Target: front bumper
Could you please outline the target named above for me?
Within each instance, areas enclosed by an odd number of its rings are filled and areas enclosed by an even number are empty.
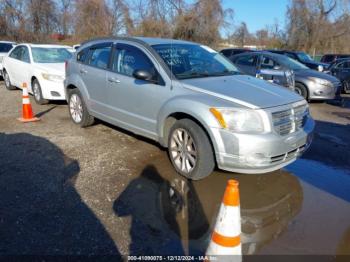
[[[341,88],[341,83],[332,83],[332,85],[323,85],[317,84],[311,81],[308,85],[309,89],[309,96],[310,100],[330,100],[338,98],[340,96]]]
[[[40,80],[39,80],[42,91],[43,98],[49,100],[65,100],[65,96],[63,80],[62,82],[49,81],[49,80],[42,79]]]
[[[311,143],[313,136],[313,132],[315,124],[313,119],[309,117],[303,128],[294,133],[288,135],[282,136],[273,132],[265,134],[241,134],[235,133],[222,129],[211,129],[212,133],[214,134],[217,152],[216,153],[216,158],[218,166],[221,169],[233,172],[244,173],[265,173],[277,170],[291,163],[304,152],[307,150]]]

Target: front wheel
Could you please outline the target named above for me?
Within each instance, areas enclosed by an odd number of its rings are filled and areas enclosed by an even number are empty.
[[[207,135],[201,127],[193,121],[189,119],[183,119],[176,122],[172,127],[169,134],[168,147],[168,151],[170,159],[177,172],[187,178],[194,180],[202,179],[211,174],[215,166],[215,161],[212,146]]]
[[[303,84],[297,83],[295,85],[295,92],[301,96],[306,100],[308,100],[308,93],[307,89]]]
[[[32,89],[35,102],[40,105],[47,104],[49,101],[43,98],[41,87],[37,79],[34,79],[32,83]]]
[[[349,94],[350,92],[350,78],[348,81],[344,81],[343,84],[343,90],[345,94]]]
[[[84,102],[81,94],[78,89],[73,89],[68,92],[68,104],[70,116],[72,120],[75,124],[79,125],[82,127],[86,127],[92,125],[94,121],[94,117],[90,115]]]

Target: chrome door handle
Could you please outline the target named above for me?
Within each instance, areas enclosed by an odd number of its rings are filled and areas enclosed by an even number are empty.
[[[120,80],[116,78],[110,77],[108,77],[108,81],[112,83],[120,83]]]
[[[80,73],[82,74],[86,74],[87,72],[88,71],[84,69],[80,69]]]

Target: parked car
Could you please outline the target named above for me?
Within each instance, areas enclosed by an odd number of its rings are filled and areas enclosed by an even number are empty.
[[[229,58],[237,54],[249,52],[253,52],[256,51],[251,49],[245,48],[227,48],[222,50],[221,49],[220,53],[228,58]]]
[[[252,76],[259,76],[260,71],[267,69],[272,70],[276,69],[291,70],[294,72],[295,82],[295,91],[307,100],[331,100],[339,97],[341,90],[341,82],[336,78],[327,74],[310,69],[297,61],[286,56],[264,51],[259,51],[261,52],[248,53],[236,55],[232,59],[233,63],[243,72]]]
[[[323,55],[320,61],[320,62],[330,64],[334,62],[339,59],[348,58],[350,58],[350,54],[327,54]]]
[[[257,55],[244,55],[240,56],[235,55],[230,57],[230,61],[236,64],[241,71],[246,73],[250,75],[254,75],[256,77],[288,88],[293,91],[295,90],[295,80],[294,73],[291,69],[286,67],[282,67],[277,64],[274,64],[272,60],[266,61],[266,63],[262,63],[261,67],[257,67],[257,70],[252,70],[252,65],[257,64],[256,60],[260,57]]]
[[[73,45],[73,47],[74,51],[78,50],[80,46],[80,44],[75,44],[77,45]]]
[[[328,69],[327,73],[328,73],[336,77],[342,82],[343,90],[344,93],[350,93],[350,58],[347,58],[343,59],[339,59],[332,63]]]
[[[14,42],[4,41],[0,41],[0,76],[2,76],[3,64],[2,66],[4,56],[6,56],[9,51],[13,48],[15,44]]]
[[[278,50],[266,50],[266,51],[278,54],[285,55],[303,64],[309,68],[322,72],[323,71],[328,67],[328,64],[324,63],[320,63],[313,60],[309,55],[304,52],[298,51]]]
[[[235,66],[220,54],[208,47],[186,41],[149,38],[110,38],[85,42],[67,65],[65,87],[70,116],[74,123],[83,127],[91,125],[95,117],[156,141],[168,149],[170,159],[177,172],[191,179],[200,179],[210,175],[216,164],[220,169],[243,173],[264,173],[276,170],[292,162],[309,147],[314,127],[314,121],[309,113],[307,102],[300,96],[286,89],[252,77],[241,74]]]
[[[4,65],[3,71],[6,89],[11,90],[17,87],[21,87],[23,82],[27,82],[29,93],[33,94],[35,101],[39,104],[43,104],[48,102],[48,100],[65,100],[63,81],[65,77],[65,61],[69,60],[72,56],[68,46],[49,45],[19,44],[4,58],[3,67]]]

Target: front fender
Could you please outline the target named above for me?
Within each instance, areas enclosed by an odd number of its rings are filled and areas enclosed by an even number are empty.
[[[64,84],[65,88],[64,89],[66,97],[67,103],[68,101],[68,96],[67,92],[69,88],[69,86],[74,86],[79,89],[80,92],[83,97],[84,100],[86,105],[88,108],[89,109],[90,105],[89,107],[90,96],[88,91],[84,83],[81,78],[77,75],[73,74],[74,75],[71,75],[65,79]]]
[[[205,130],[213,144],[215,151],[217,149],[215,141],[213,132],[213,128],[220,128],[219,124],[215,118],[209,110],[211,107],[207,101],[196,98],[184,97],[176,97],[163,105],[158,116],[157,121],[157,131],[159,135],[159,141],[161,145],[166,146],[167,144],[167,134],[165,134],[165,124],[168,117],[179,113],[186,114],[198,121],[202,126]]]

